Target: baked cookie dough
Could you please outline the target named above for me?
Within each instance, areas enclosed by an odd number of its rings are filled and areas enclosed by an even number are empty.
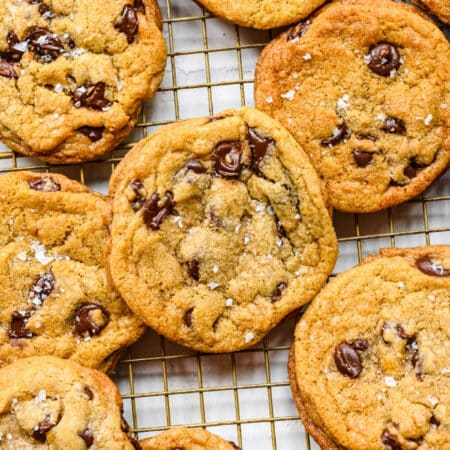
[[[402,450],[417,449],[440,450],[448,449],[450,441],[450,328],[449,324],[450,292],[450,246],[431,246],[411,249],[382,249],[379,256],[370,257],[360,265],[336,277],[319,293],[297,325],[289,365],[290,380],[295,400],[304,426],[324,450],[346,449],[351,450]]]
[[[197,0],[197,2],[216,15],[226,20],[243,26],[261,29],[269,29],[291,24],[307,17],[317,8],[323,4],[326,0],[224,0]]]
[[[257,65],[255,79],[255,97],[257,107],[277,119],[286,126],[309,155],[329,191],[331,203],[336,209],[349,212],[369,212],[389,207],[408,200],[425,190],[439,174],[446,170],[449,160],[450,136],[450,109],[448,67],[450,67],[450,46],[444,35],[432,21],[420,14],[412,6],[387,0],[344,0],[329,4],[319,14],[281,34],[264,49]]]
[[[151,438],[140,441],[142,450],[173,450],[177,449],[190,450],[241,450],[235,443],[225,440],[214,434],[202,429],[193,429],[181,427],[171,429]]]
[[[122,400],[116,387],[108,377],[100,372],[80,366],[74,362],[49,356],[27,358],[0,369],[0,447],[4,450],[50,449],[55,450],[84,450],[88,448],[103,450],[131,450],[140,448],[138,443],[128,435],[129,427],[121,416]]]
[[[421,4],[431,11],[430,12],[437,16],[441,21],[447,24],[450,24],[450,2],[447,0],[420,0],[420,4]]]
[[[110,189],[113,200],[112,242],[110,250],[109,267],[115,285],[132,310],[148,325],[161,334],[189,348],[210,352],[227,352],[248,347],[257,342],[289,313],[310,300],[320,288],[333,268],[337,252],[337,242],[329,214],[322,198],[319,180],[307,157],[289,133],[277,122],[255,109],[243,108],[224,112],[212,118],[200,118],[173,124],[163,128],[139,144],[127,154],[112,175]]]
[[[161,32],[161,15],[155,0],[81,0],[77,1],[45,0],[16,1],[0,0],[0,139],[15,151],[53,163],[75,163],[99,157],[116,146],[136,124],[143,100],[151,98],[162,79],[166,58],[165,44]]]
[[[88,367],[107,370],[114,366],[121,349],[131,344],[141,336],[144,330],[142,322],[133,314],[115,291],[107,277],[104,265],[104,250],[108,236],[108,225],[110,218],[110,203],[103,195],[92,193],[84,186],[61,175],[49,173],[16,172],[0,177],[0,289],[2,293],[0,304],[0,367],[17,359],[37,355],[52,355],[71,359]]]

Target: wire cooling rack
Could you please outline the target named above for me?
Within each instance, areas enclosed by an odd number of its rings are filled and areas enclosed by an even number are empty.
[[[138,438],[150,436],[176,425],[203,427],[239,444],[245,450],[301,450],[318,448],[301,425],[290,392],[287,373],[287,363],[296,317],[291,317],[283,322],[260,343],[249,349],[232,354],[210,355],[189,351],[168,341],[149,330],[144,338],[127,351],[127,355],[119,364],[114,378],[123,396],[126,417]],[[108,180],[114,167],[131,146],[165,123],[196,116],[214,114],[225,108],[253,105],[253,77],[254,67],[262,47],[273,37],[272,32],[252,30],[231,25],[211,16],[190,0],[159,0],[164,19],[164,31],[168,48],[168,61],[164,80],[154,99],[145,105],[138,125],[123,145],[100,161],[70,166],[51,165],[15,154],[0,144],[0,172],[21,170],[56,171],[88,184],[92,189],[106,193]],[[438,180],[421,196],[400,206],[373,214],[359,215],[335,213],[334,222],[339,239],[340,255],[333,276],[354,266],[366,256],[382,247],[450,243],[450,171]]]

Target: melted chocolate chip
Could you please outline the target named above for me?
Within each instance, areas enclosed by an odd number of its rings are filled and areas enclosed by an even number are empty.
[[[330,146],[332,147],[338,144],[342,141],[349,138],[351,135],[351,131],[346,127],[345,123],[342,124],[337,126],[333,132],[332,136],[328,138],[321,141],[321,145],[324,146]]]
[[[50,429],[54,427],[57,424],[52,423],[48,414],[43,421],[40,422],[35,426],[32,434],[33,438],[37,440],[42,443],[46,443],[46,436]]]
[[[373,153],[360,150],[354,150],[353,152],[353,156],[356,163],[358,167],[364,168],[368,166],[370,164],[373,159]]]
[[[96,142],[102,139],[104,130],[104,127],[94,127],[84,126],[80,128],[77,130],[89,138],[92,142]]]
[[[40,0],[28,0],[29,5],[30,4],[35,4],[39,5],[38,8],[39,13],[43,16],[46,16],[43,18],[49,19],[54,18],[56,15],[51,11],[50,7],[45,4]]]
[[[381,130],[393,134],[399,134],[403,135],[406,134],[406,128],[405,124],[403,120],[388,116],[385,120]]]
[[[404,175],[411,179],[415,177],[417,174],[417,169],[410,164],[406,167],[405,167],[404,171]]]
[[[101,306],[96,304],[89,304],[81,306],[77,310],[74,319],[75,332],[82,337],[94,336],[99,334],[106,326],[109,321],[109,315],[105,309]],[[99,319],[99,323],[95,322]]]
[[[277,284],[275,291],[272,295],[271,300],[272,302],[276,302],[280,300],[283,292],[286,288],[287,287],[287,283],[283,282],[279,282],[281,283]]]
[[[184,167],[188,170],[190,170],[198,174],[202,174],[207,172],[207,170],[203,164],[199,160],[195,159],[189,159],[184,165]]]
[[[216,146],[213,153],[213,165],[216,175],[219,175],[225,178],[238,178],[241,173],[241,166],[240,162],[241,152],[241,146],[239,142],[223,142]]]
[[[188,271],[189,274],[191,278],[192,278],[196,281],[199,281],[200,277],[199,270],[199,261],[195,259],[193,259],[187,263]]]
[[[192,326],[192,314],[194,309],[192,308],[187,311],[186,312],[183,318],[184,324],[189,328],[193,327]]]
[[[275,145],[275,141],[271,138],[262,136],[253,128],[248,128],[247,137],[252,154],[252,167],[257,170],[261,165],[267,153],[268,149],[271,145]]]
[[[281,223],[281,222],[277,216],[276,219],[276,225],[277,233],[280,238],[284,238],[287,237],[286,231],[285,230]]]
[[[389,76],[393,70],[397,70],[400,66],[400,54],[397,49],[393,44],[386,42],[381,42],[376,44],[371,47],[369,52],[370,56],[370,61],[368,65],[371,70],[375,73],[382,76]]]
[[[28,42],[28,48],[36,54],[38,58],[45,62],[50,62],[57,58],[60,54],[64,52],[64,47],[57,35],[44,28],[38,27],[34,27],[29,30],[26,39]]]
[[[145,14],[145,6],[142,0],[134,0],[134,4],[133,5],[137,13],[138,12],[144,14]]]
[[[445,277],[450,275],[450,272],[441,265],[436,263],[431,260],[429,256],[423,256],[416,261],[415,266],[422,272],[427,275],[441,277]]]
[[[76,108],[84,107],[88,107],[93,109],[105,111],[112,106],[112,102],[105,98],[105,83],[100,82],[94,85],[89,84],[79,87],[73,92],[72,97],[72,102]]]
[[[11,338],[25,338],[29,339],[33,337],[33,333],[25,327],[27,323],[32,314],[31,312],[27,311],[13,311],[10,325],[9,336]]]
[[[334,354],[334,358],[336,365],[338,369],[342,374],[351,378],[357,378],[360,374],[362,370],[362,363],[359,355],[355,349],[347,343],[343,342],[336,346]]]
[[[85,386],[84,389],[84,391],[87,395],[89,399],[89,400],[93,400],[94,396],[94,393],[93,392],[89,387]]]
[[[17,36],[14,31],[10,30],[7,35],[8,52],[3,55],[5,59],[9,61],[10,62],[16,62],[20,61],[21,58],[25,51],[17,49],[16,45],[20,42]]]
[[[94,439],[93,431],[88,428],[86,428],[82,433],[80,436],[84,441],[87,448],[88,448],[93,445]]]
[[[16,73],[12,64],[1,58],[0,59],[0,76],[12,79],[17,79],[18,77]]]
[[[291,28],[288,33],[286,37],[287,41],[291,41],[300,39],[306,32],[311,22],[307,21],[306,22],[302,22]]]
[[[369,347],[369,343],[367,340],[361,339],[357,339],[352,342],[351,345],[355,350],[362,351],[366,351]]]
[[[130,5],[125,5],[120,15],[116,20],[114,24],[114,27],[126,35],[128,44],[132,44],[138,31],[138,26],[137,9]]]
[[[28,183],[30,188],[37,191],[50,192],[60,191],[62,186],[51,177],[45,176],[39,177],[30,179]]]
[[[430,424],[436,427],[440,426],[440,422],[436,417],[433,413],[430,419]]]
[[[130,202],[132,209],[136,212],[140,210],[144,205],[146,200],[147,192],[143,184],[140,180],[135,180],[128,185],[128,188],[134,192],[135,196]]]
[[[356,138],[359,140],[369,140],[373,142],[375,142],[379,139],[377,137],[369,134],[356,134]]]
[[[143,219],[147,226],[153,230],[159,230],[161,225],[164,221],[173,211],[175,204],[172,192],[166,191],[162,200],[162,204],[160,206],[160,198],[158,194],[154,192],[144,205],[143,212]]]
[[[30,292],[29,296],[36,307],[40,307],[42,303],[50,294],[53,290],[55,285],[56,279],[51,271],[45,273],[41,273],[35,282]]]
[[[400,324],[397,324],[396,327],[397,332],[398,336],[402,339],[409,339],[411,336],[408,335],[404,329]]]
[[[423,360],[419,353],[419,347],[415,336],[413,336],[408,338],[406,346],[406,350],[410,357],[413,368],[417,378],[419,381],[423,381]]]
[[[402,450],[401,446],[397,440],[395,436],[392,435],[389,431],[390,430],[385,429],[382,434],[381,436],[381,440],[384,446],[387,450]]]

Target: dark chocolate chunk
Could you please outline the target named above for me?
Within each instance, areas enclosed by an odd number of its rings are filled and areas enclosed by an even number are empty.
[[[216,174],[226,178],[238,178],[241,173],[241,166],[240,162],[241,152],[241,146],[239,142],[222,142],[215,147],[213,154],[213,166]]]
[[[258,133],[255,128],[248,128],[247,137],[252,154],[252,167],[257,170],[261,165],[266,155],[268,150],[271,145],[275,145],[275,142],[272,138],[263,136]]]
[[[419,270],[427,275],[441,277],[445,277],[450,275],[450,272],[441,265],[436,263],[431,260],[429,256],[423,256],[416,261],[415,265]]]
[[[202,164],[202,162],[196,159],[189,159],[184,165],[185,168],[199,174],[203,174],[207,172],[207,171],[206,167]]]
[[[330,146],[332,147],[338,144],[342,141],[349,138],[351,135],[351,131],[346,127],[345,123],[341,123],[343,124],[338,125],[333,132],[332,136],[328,138],[321,141],[321,145],[324,146]]]
[[[55,278],[52,272],[50,271],[46,273],[41,273],[39,277],[36,280],[29,294],[29,298],[31,299],[33,303],[36,307],[40,307],[42,303],[50,294],[53,290],[56,282]]]
[[[82,337],[91,337],[97,335],[105,328],[109,321],[109,314],[102,306],[95,304],[87,304],[78,308],[75,314],[74,323],[76,333]]]
[[[440,426],[440,422],[436,417],[433,413],[430,419],[430,424],[436,427]]]
[[[360,374],[362,370],[362,363],[359,355],[355,349],[352,346],[345,342],[343,342],[336,346],[334,354],[334,358],[336,365],[338,369],[342,374],[351,378],[357,378]]]
[[[369,134],[356,134],[356,138],[360,140],[369,140],[373,142],[375,142],[379,139],[377,137]]]
[[[142,0],[134,0],[134,2],[133,6],[137,12],[144,14],[145,14],[145,6]]]
[[[50,176],[41,176],[43,177],[38,177],[30,179],[28,183],[30,188],[37,191],[50,192],[61,191],[61,185],[57,182]]]
[[[132,44],[138,31],[138,26],[137,9],[130,5],[125,5],[120,15],[116,20],[114,24],[114,27],[126,35],[128,44]]]
[[[56,424],[51,422],[50,417],[51,416],[47,415],[44,420],[43,420],[36,425],[33,430],[32,434],[33,438],[42,443],[46,443],[46,436],[50,429],[54,427]]]
[[[192,315],[194,308],[190,308],[192,309],[187,310],[183,318],[184,324],[189,328],[193,327],[192,326]]]
[[[355,350],[362,351],[366,351],[369,347],[369,343],[367,340],[361,339],[357,339],[352,342],[351,345]]]
[[[17,44],[20,42],[17,36],[14,31],[10,30],[7,35],[8,52],[3,55],[6,60],[10,62],[16,62],[20,61],[21,58],[24,53],[24,50],[21,50],[17,48]]]
[[[381,130],[393,134],[399,134],[403,135],[406,134],[406,128],[405,124],[403,120],[388,116],[385,120]]]
[[[275,292],[272,294],[271,299],[272,302],[275,302],[280,300],[283,292],[286,288],[287,287],[287,283],[284,282],[280,282],[276,287]]]
[[[153,230],[159,230],[161,225],[164,221],[173,211],[175,204],[174,200],[173,193],[167,190],[161,202],[158,193],[154,192],[144,205],[143,212],[143,219],[147,226]]]
[[[105,83],[101,82],[94,85],[89,84],[79,87],[73,92],[72,97],[72,102],[76,108],[85,107],[104,111],[108,109],[112,106],[112,102],[105,98]]]
[[[284,238],[287,237],[286,231],[285,230],[281,223],[281,222],[277,216],[276,219],[276,225],[277,233],[280,238]]]
[[[404,329],[400,324],[397,324],[396,327],[397,332],[398,336],[402,339],[409,339],[411,336],[408,335]]]
[[[392,71],[396,71],[400,66],[401,63],[400,60],[401,59],[400,54],[396,47],[392,44],[387,42],[381,42],[376,44],[371,47],[369,53],[370,57],[370,61],[368,64],[369,68],[375,73],[382,76],[387,76],[391,75]]]
[[[37,4],[39,13],[46,19],[51,19],[53,18],[57,15],[51,11],[50,7],[42,2],[42,0],[28,0],[28,3],[33,4]]]
[[[79,131],[86,136],[93,142],[96,142],[102,139],[103,135],[104,127],[94,127],[84,126],[78,129],[78,131]]]
[[[416,339],[416,335],[408,338],[406,346],[406,350],[410,357],[411,363],[417,378],[419,381],[423,381],[423,359],[419,353],[419,347]]]
[[[50,62],[57,58],[59,55],[65,51],[64,47],[57,35],[44,28],[38,27],[33,27],[28,32],[26,39],[28,42],[28,48],[36,54],[41,61]]]
[[[356,163],[358,167],[364,168],[368,166],[371,162],[373,159],[373,153],[364,151],[362,150],[354,150],[353,152],[353,156]]]
[[[200,277],[199,270],[199,262],[197,259],[193,259],[187,263],[188,271],[190,277],[197,281],[199,281]]]
[[[86,445],[87,449],[88,448],[93,445],[94,439],[93,431],[88,428],[86,428],[82,433],[80,436],[84,441]]]
[[[25,327],[27,323],[32,314],[31,312],[27,311],[13,311],[10,325],[9,336],[11,338],[25,338],[29,339],[33,337],[33,333]]]
[[[287,34],[286,39],[287,37],[287,41],[291,41],[300,39],[306,32],[310,24],[309,20],[305,22],[302,22],[291,28]]]
[[[384,446],[387,450],[402,450],[402,448],[395,436],[392,435],[389,431],[390,430],[385,429],[382,434],[381,436],[381,440]]]
[[[12,79],[17,79],[18,77],[16,73],[12,64],[5,60],[0,57],[0,76]]]
[[[94,393],[93,392],[89,387],[85,386],[84,389],[84,391],[87,395],[89,399],[89,400],[93,400],[94,396]]]
[[[140,180],[135,180],[128,185],[128,188],[134,192],[135,196],[130,202],[132,209],[136,212],[140,210],[144,206],[147,196],[147,192],[143,184]]]

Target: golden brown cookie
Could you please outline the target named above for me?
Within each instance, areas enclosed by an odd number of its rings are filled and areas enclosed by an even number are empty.
[[[443,22],[450,25],[450,2],[447,0],[420,0],[420,3],[426,7],[429,11],[435,15]]]
[[[226,20],[243,26],[261,29],[266,29],[279,27],[291,24],[307,17],[317,8],[323,4],[327,0],[224,0],[196,0],[203,6],[216,15]]]
[[[0,447],[4,450],[36,450],[40,449],[63,450],[84,450],[88,448],[102,450],[131,450],[139,448],[138,443],[128,435],[129,427],[121,417],[122,400],[116,387],[107,376],[95,370],[85,368],[71,361],[61,359],[51,356],[26,358],[0,369]]]
[[[110,220],[110,203],[103,195],[92,193],[84,186],[61,175],[18,172],[0,177],[0,249],[0,287],[2,294],[0,302],[0,366],[20,358],[37,355],[52,355],[71,359],[88,367],[108,370],[114,365],[122,349],[137,340],[144,330],[142,322],[133,314],[115,291],[106,276],[104,265],[104,250],[108,235],[108,224]]]
[[[289,372],[293,394],[304,426],[324,450],[348,449],[399,450],[415,449],[448,450],[450,443],[450,330],[448,316],[450,305],[450,246],[431,246],[406,249],[382,249],[379,256],[371,256],[360,265],[336,277],[317,295],[296,327],[295,338],[290,357]]]
[[[105,0],[55,1],[41,0],[15,2],[0,0],[0,139],[15,151],[53,163],[75,163],[99,157],[116,146],[130,131],[137,121],[142,102],[153,95],[162,79],[166,56],[165,44],[161,32],[161,15],[155,0]]]
[[[159,333],[187,347],[207,352],[226,352],[248,347],[257,342],[289,313],[310,300],[320,288],[333,268],[337,252],[336,236],[321,193],[319,180],[307,157],[292,137],[281,125],[252,107],[224,112],[212,118],[200,118],[169,125],[140,143],[126,155],[113,174],[110,185],[113,202],[112,242],[110,251],[109,266],[115,285],[127,303],[140,318]]]
[[[238,446],[231,441],[227,441],[216,435],[202,429],[194,429],[180,427],[171,429],[151,438],[140,441],[142,450],[174,450],[178,449],[189,450],[241,450]]]
[[[309,155],[329,191],[331,203],[336,209],[351,212],[366,212],[379,210],[405,201],[421,193],[448,166],[450,143],[450,109],[448,68],[450,64],[450,46],[442,32],[428,19],[419,14],[412,6],[385,0],[344,0],[329,4],[319,14],[281,34],[264,49],[257,65],[255,79],[255,97],[257,107],[277,119],[288,128]]]

